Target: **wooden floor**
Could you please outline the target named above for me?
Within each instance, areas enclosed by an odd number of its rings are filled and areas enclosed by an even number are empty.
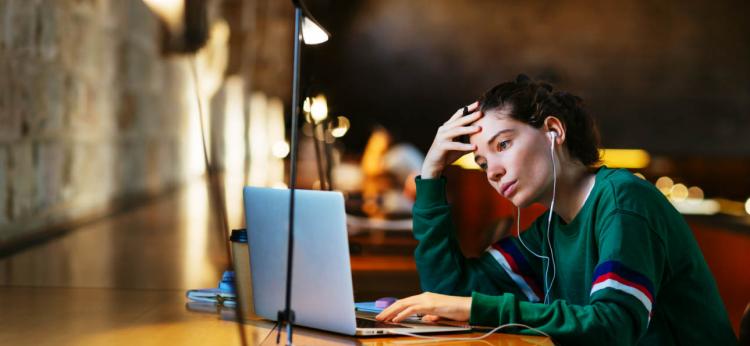
[[[215,217],[207,208],[208,193],[203,182],[197,182],[184,189],[131,210],[79,227],[51,240],[0,259],[0,345],[242,345],[275,344],[270,321],[252,321],[244,324],[236,323],[233,310],[216,310],[214,306],[188,305],[184,295],[187,289],[214,287],[229,264],[224,236],[218,229]],[[385,296],[403,296],[418,292],[419,288],[415,265],[409,257],[415,243],[409,235],[385,237],[376,234],[353,237],[351,242],[359,247],[352,259],[355,298],[359,300]],[[392,339],[358,339],[298,328],[295,333],[295,344],[330,345],[360,344],[375,345],[392,345]],[[457,343],[463,345],[552,345],[546,338],[496,334],[485,341]],[[235,206],[228,211],[231,229],[243,227],[241,203],[229,203]],[[392,242],[387,252],[375,245]],[[479,336],[474,333],[463,336]],[[410,338],[395,338],[402,341]]]

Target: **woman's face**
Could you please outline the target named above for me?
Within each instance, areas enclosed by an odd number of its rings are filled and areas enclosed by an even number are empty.
[[[484,171],[491,186],[501,195],[508,199],[515,205],[519,207],[525,207],[536,202],[545,202],[549,197],[552,185],[552,163],[550,153],[550,141],[542,127],[538,129],[510,117],[507,108],[501,108],[488,111],[473,125],[481,125],[481,131],[469,137],[471,143],[476,145],[475,160]]]

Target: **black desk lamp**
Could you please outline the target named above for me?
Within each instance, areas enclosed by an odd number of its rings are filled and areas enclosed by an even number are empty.
[[[300,46],[303,41],[308,45],[318,44],[327,41],[330,35],[315,20],[304,5],[302,0],[292,0],[295,10],[295,24],[293,58],[293,76],[291,109],[291,134],[290,179],[289,232],[288,240],[287,271],[285,309],[278,312],[277,321],[278,319],[277,344],[279,343],[282,329],[285,323],[287,328],[287,345],[292,346],[292,329],[294,322],[294,312],[291,308],[292,269],[294,240],[294,208],[296,181],[298,141],[298,119],[300,115],[299,79],[300,67]]]

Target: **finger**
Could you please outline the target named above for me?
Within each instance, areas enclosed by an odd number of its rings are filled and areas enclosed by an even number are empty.
[[[454,130],[454,129],[462,127],[479,126],[471,124],[479,120],[482,116],[482,112],[475,112],[463,118],[447,122],[438,128],[437,134],[444,134]]]
[[[468,124],[470,124],[476,121],[481,118],[483,112],[477,110],[468,114],[465,116],[456,119],[449,122],[451,125],[455,125],[464,126]],[[445,124],[448,125],[448,123]]]
[[[379,313],[375,318],[380,321],[385,321],[389,319],[390,316],[399,311],[398,306],[394,303]]]
[[[454,140],[456,137],[464,135],[470,135],[481,131],[481,127],[477,125],[471,125],[465,126],[457,127],[446,130],[440,134],[441,138],[449,140]]]
[[[385,309],[379,314],[376,317],[376,319],[381,321],[385,320],[385,321],[389,320],[404,308],[406,304],[404,301],[409,298],[404,298],[406,299],[398,300]]]
[[[456,119],[463,116],[464,114],[464,109],[466,109],[470,112],[472,112],[478,108],[479,101],[475,101],[474,103],[458,109],[451,117],[448,121]]]
[[[458,142],[454,142],[450,141],[452,142],[446,142],[441,145],[441,149],[445,151],[449,151],[470,152],[476,150],[476,146],[474,144]]]
[[[393,322],[397,323],[400,322],[414,314],[419,312],[419,307],[416,305],[412,306],[410,306],[403,310],[394,318],[393,317]]]
[[[422,317],[422,321],[431,323],[436,322],[440,320],[440,316],[428,314]]]
[[[447,122],[438,128],[437,133],[445,133],[459,127],[463,127],[470,126],[477,121],[483,116],[483,112],[475,112],[470,114],[465,117]]]

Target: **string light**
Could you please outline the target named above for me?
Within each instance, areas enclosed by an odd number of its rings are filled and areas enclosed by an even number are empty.
[[[337,116],[337,124],[331,131],[332,136],[336,138],[340,138],[344,136],[347,132],[350,127],[350,123],[348,119],[347,118],[343,116],[339,116],[338,118]]]
[[[672,179],[668,177],[664,176],[659,178],[658,178],[655,184],[656,186],[663,194],[668,196],[674,183]]]

